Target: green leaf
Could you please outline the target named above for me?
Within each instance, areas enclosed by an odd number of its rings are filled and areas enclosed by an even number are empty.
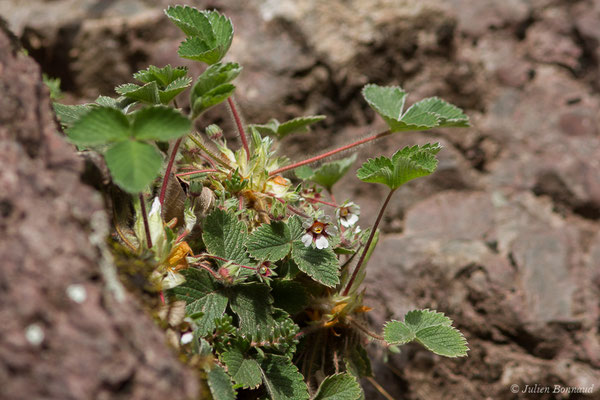
[[[173,295],[178,300],[184,300],[186,303],[186,315],[190,315],[198,313],[202,315],[197,321],[197,328],[201,337],[213,332],[216,326],[214,320],[223,316],[228,303],[228,299],[221,285],[213,281],[207,271],[194,269],[186,269],[181,272],[187,280],[183,284],[168,290],[168,295]]]
[[[270,354],[261,362],[263,382],[272,400],[305,400],[309,398],[308,390],[301,374],[288,357]]]
[[[222,102],[231,96],[235,90],[235,86],[231,84],[223,84],[214,89],[202,96],[196,99],[193,104],[193,116],[194,118],[198,116],[210,108]]]
[[[274,221],[269,224],[263,224],[251,234],[247,243],[247,249],[251,256],[258,260],[266,260],[274,262],[278,261],[288,255],[291,250],[291,235],[289,229],[285,223],[280,221]]]
[[[121,111],[108,107],[96,107],[80,117],[66,132],[71,142],[78,145],[93,145],[104,144],[127,139],[129,136],[129,123],[126,117]]]
[[[271,315],[273,298],[271,296],[269,287],[261,283],[254,282],[252,283],[246,283],[234,286],[229,293],[230,306],[232,310],[239,318],[239,323],[241,332],[246,335],[252,337],[257,333],[259,329],[272,325],[274,321]]]
[[[191,126],[191,122],[177,110],[164,106],[150,106],[137,111],[134,115],[134,120],[132,126],[132,133],[135,138],[141,140],[148,140],[167,141],[171,139],[178,138],[183,136],[190,132]]]
[[[347,356],[345,358],[345,363],[347,370],[355,376],[359,378],[366,377],[372,377],[373,375],[370,360],[368,355],[366,351],[363,346],[357,343],[351,350],[347,352]]]
[[[149,144],[128,140],[116,144],[106,151],[104,155],[107,166],[109,169],[114,182],[127,192],[135,194],[142,191],[157,177],[162,165],[162,157],[154,147]]]
[[[135,79],[145,83],[156,82],[162,90],[173,82],[186,76],[187,72],[187,67],[178,67],[174,68],[170,65],[166,65],[165,67],[161,68],[151,65],[145,70],[139,71],[133,75]]]
[[[227,368],[229,374],[232,378],[236,385],[245,388],[257,388],[262,382],[261,368],[256,360],[249,358],[245,358],[241,351],[235,347],[222,354],[221,358]]]
[[[324,187],[330,192],[333,186],[333,185],[343,177],[348,171],[356,159],[356,153],[349,157],[325,163],[308,175],[308,170],[304,170],[300,171],[300,177],[297,170],[296,174],[299,178],[312,181]]]
[[[247,231],[246,224],[238,219],[235,215],[220,209],[215,209],[212,213],[207,216],[204,225],[204,232],[202,236],[208,250],[211,254],[222,257],[240,264],[244,265],[250,262],[245,249],[245,244],[247,236]]]
[[[55,112],[59,120],[63,126],[70,127],[84,115],[88,113],[94,107],[88,104],[78,105],[66,105],[55,102],[53,102],[52,105]]]
[[[175,80],[166,86],[164,90],[159,90],[159,95],[161,103],[166,105],[167,104],[180,93],[184,91],[188,87],[189,87],[193,79],[189,77],[182,77]]]
[[[346,374],[335,374],[337,375],[328,376],[321,384],[313,400],[358,400],[362,394],[362,390],[358,382],[353,376]]]
[[[302,284],[294,281],[276,279],[271,283],[272,293],[274,300],[274,307],[282,309],[291,315],[293,315],[303,310],[308,303],[308,295]]]
[[[439,355],[450,357],[457,357],[466,356],[468,350],[467,343],[463,335],[452,326],[452,320],[445,316],[444,314],[428,310],[417,310],[407,313],[403,322],[394,320],[387,323],[384,329],[384,337],[387,342],[392,345],[397,344],[404,344],[412,341],[416,341],[420,343],[429,350]]]
[[[387,185],[390,189],[394,190],[403,184],[413,179],[420,177],[429,175],[435,171],[438,161],[435,156],[441,149],[439,143],[434,144],[428,144],[421,146],[406,147],[396,152],[391,159],[384,157],[379,157],[375,159],[369,159],[357,170],[357,177],[363,181],[373,183],[379,183]]]
[[[145,103],[152,104],[160,104],[160,100],[158,87],[156,82],[153,81],[143,86],[136,85],[131,83],[124,84],[119,86],[114,89],[119,94],[133,100]]]
[[[329,287],[335,287],[339,282],[339,273],[338,275],[339,265],[337,259],[334,253],[330,248],[322,249],[317,249],[311,246],[307,247],[300,241],[294,241],[292,248],[292,258],[296,263],[301,271],[305,273],[315,280]]]
[[[275,136],[281,139],[286,136],[293,133],[301,133],[310,131],[310,125],[314,124],[323,120],[327,117],[323,115],[317,115],[313,116],[298,117],[280,124],[279,120],[273,119],[269,120],[266,124],[258,125],[252,125],[259,132],[264,135],[268,135]]]
[[[237,63],[228,63],[224,64],[218,63],[206,69],[198,78],[192,89],[190,102],[193,106],[194,117],[199,115],[207,109],[223,101],[233,93],[235,86],[229,83],[238,76],[242,69]]]
[[[178,52],[181,57],[213,64],[221,60],[227,52],[231,44],[233,36],[233,26],[230,19],[216,11],[200,11],[192,7],[184,6],[177,6],[173,7],[169,7],[165,12],[169,19],[177,25],[189,38],[181,44]]]
[[[212,395],[214,399],[223,400],[236,400],[236,393],[234,389],[230,378],[225,371],[221,366],[214,364],[211,370],[207,372],[207,381]]]
[[[403,109],[407,93],[399,87],[394,86],[384,87],[373,84],[367,84],[362,91],[363,96],[367,102],[386,122],[392,132],[424,130],[439,127],[465,127],[469,126],[469,121],[467,116],[458,108],[436,97],[426,99],[414,104],[403,115]]]

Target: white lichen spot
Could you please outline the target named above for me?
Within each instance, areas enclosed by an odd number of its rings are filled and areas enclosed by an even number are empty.
[[[79,304],[83,303],[86,299],[87,298],[87,294],[86,290],[84,286],[80,284],[72,284],[67,287],[66,292],[69,298],[75,302]]]
[[[45,336],[44,332],[42,328],[39,324],[33,323],[27,327],[25,332],[25,336],[28,342],[33,345],[36,346],[40,345],[44,341]]]

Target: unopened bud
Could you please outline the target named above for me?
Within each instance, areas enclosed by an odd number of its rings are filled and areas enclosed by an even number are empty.
[[[219,126],[215,124],[212,124],[207,127],[205,131],[208,137],[212,140],[217,140],[221,138],[223,134],[222,130]]]

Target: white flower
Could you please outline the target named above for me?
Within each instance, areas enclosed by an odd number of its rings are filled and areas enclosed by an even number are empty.
[[[284,178],[279,175],[276,175],[270,178],[269,178],[265,185],[265,191],[272,194],[276,197],[280,198],[284,196],[288,191],[291,186],[291,180]]]
[[[359,220],[360,210],[359,206],[352,202],[346,202],[336,210],[336,215],[342,225],[347,228],[353,226]]]
[[[329,247],[329,243],[328,238],[329,238],[337,233],[337,229],[325,219],[321,221],[317,220],[310,221],[312,220],[305,221],[303,225],[307,232],[301,238],[302,243],[308,248],[314,242],[317,249],[324,249]]]

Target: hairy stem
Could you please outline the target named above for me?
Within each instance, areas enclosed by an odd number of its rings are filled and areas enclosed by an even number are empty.
[[[373,338],[377,340],[384,341],[386,339],[382,336],[370,331],[370,330],[358,322],[353,318],[349,316],[346,316],[346,320],[353,326],[360,330],[360,331]]]
[[[189,138],[203,151],[211,158],[217,162],[222,166],[229,170],[233,170],[233,167],[232,167],[228,164],[212,153],[205,145],[192,135],[189,135]]]
[[[359,260],[347,285],[343,293],[343,296],[347,296],[365,259],[370,247],[376,232],[385,210],[395,190],[395,189],[389,191],[389,193],[384,202],[380,210],[375,223],[372,229],[368,239],[362,252]]]
[[[169,160],[165,173],[162,184],[159,199],[161,205],[163,204],[166,193],[168,183],[173,165],[178,151],[181,143],[184,137],[181,137],[174,143]]]
[[[141,209],[144,225],[148,247],[150,250],[153,246],[150,231],[147,213],[146,210],[145,200],[143,194],[141,193],[140,192],[139,197]]]
[[[248,161],[250,158],[250,152],[248,144],[247,139],[241,119],[237,110],[234,100],[230,96],[227,101],[235,121],[242,143],[244,149],[246,153],[247,159]]]
[[[382,132],[357,141],[333,150],[329,151],[317,156],[286,166],[280,168],[270,172],[269,175],[270,176],[277,174],[308,164],[315,162],[333,155],[338,153],[352,148],[369,142],[375,140],[382,138],[391,134],[392,132],[389,130]]]
[[[182,173],[176,174],[177,177],[184,176],[192,175],[201,173],[218,172],[219,172],[218,170],[214,169],[201,169],[203,170],[198,170]]]

